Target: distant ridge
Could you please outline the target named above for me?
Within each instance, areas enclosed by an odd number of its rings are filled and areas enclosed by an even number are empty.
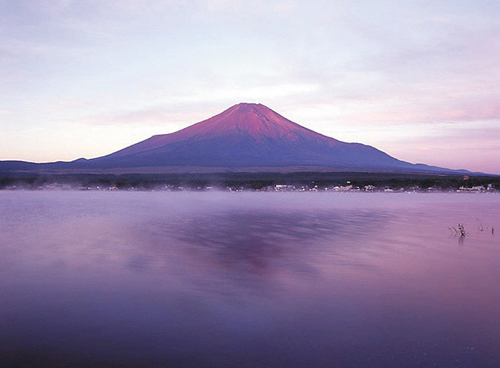
[[[79,171],[106,170],[113,170],[121,172],[169,172],[272,171],[333,171],[443,173],[467,173],[467,170],[453,170],[420,164],[413,164],[399,160],[373,147],[357,143],[346,143],[315,132],[289,120],[262,104],[240,103],[210,118],[173,133],[157,135],[108,155],[88,160],[82,159],[70,162],[61,162],[42,164],[35,164],[16,161],[8,161],[0,162],[0,170],[75,170]]]

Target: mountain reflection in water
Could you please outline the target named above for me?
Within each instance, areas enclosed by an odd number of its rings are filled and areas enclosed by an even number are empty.
[[[499,196],[293,193],[174,193],[0,192],[0,360],[4,366],[71,367],[101,366],[106,367],[290,367],[495,367],[499,365],[500,295],[497,284],[500,274],[500,240],[487,229],[500,224]],[[468,236],[459,239],[448,229],[464,222]]]
[[[210,216],[195,216],[182,226],[174,226],[173,234],[179,240],[186,244],[186,249],[192,252],[201,251],[215,265],[230,269],[235,273],[269,274],[286,267],[299,267],[314,272],[311,256],[323,252],[327,253],[342,245],[341,237],[346,236],[351,237],[350,241],[364,237],[366,233],[375,234],[382,230],[387,215],[376,216],[375,211],[347,211],[341,215],[332,209],[328,211],[324,210],[313,213],[307,211],[286,213],[276,211],[232,212],[215,213]]]

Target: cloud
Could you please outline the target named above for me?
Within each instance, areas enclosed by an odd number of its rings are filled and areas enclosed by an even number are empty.
[[[210,110],[214,115],[235,104],[242,102],[262,102],[278,100],[286,100],[289,96],[299,95],[308,91],[313,91],[318,87],[314,85],[282,84],[278,83],[264,87],[258,84],[247,83],[244,87],[228,84],[208,90],[204,90],[190,94],[172,96],[164,100],[162,104],[139,107],[91,116],[86,119],[89,123],[103,125],[154,124],[162,123],[177,126],[192,124],[210,117]],[[214,110],[214,104],[220,110]]]
[[[373,139],[367,134],[366,141],[398,158],[415,163],[419,162],[438,166],[458,169],[462,168],[477,171],[500,174],[500,167],[498,163],[500,159],[500,152],[497,147],[500,140],[500,125],[494,120],[479,121],[439,122],[432,124],[422,124],[410,127],[404,125],[384,136],[372,134]],[[405,130],[409,130],[412,134],[408,134]]]

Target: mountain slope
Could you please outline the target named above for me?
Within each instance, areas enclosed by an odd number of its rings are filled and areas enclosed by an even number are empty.
[[[195,166],[226,167],[288,167],[301,166],[334,167],[340,169],[386,169],[411,167],[411,164],[398,160],[372,147],[356,143],[347,143],[316,133],[289,120],[263,105],[241,103],[215,116],[174,133],[155,136],[112,154],[89,161],[92,166],[105,167]]]

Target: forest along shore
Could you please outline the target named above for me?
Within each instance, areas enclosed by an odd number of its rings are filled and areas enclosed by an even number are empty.
[[[319,172],[298,172],[294,173],[245,173],[159,174],[65,174],[13,173],[0,174],[0,190],[154,190],[177,191],[187,190],[202,191],[218,190],[231,191],[277,191],[298,192],[321,191],[344,192],[450,192],[473,193],[494,193],[500,191],[500,176],[438,175],[335,172],[331,173]]]

